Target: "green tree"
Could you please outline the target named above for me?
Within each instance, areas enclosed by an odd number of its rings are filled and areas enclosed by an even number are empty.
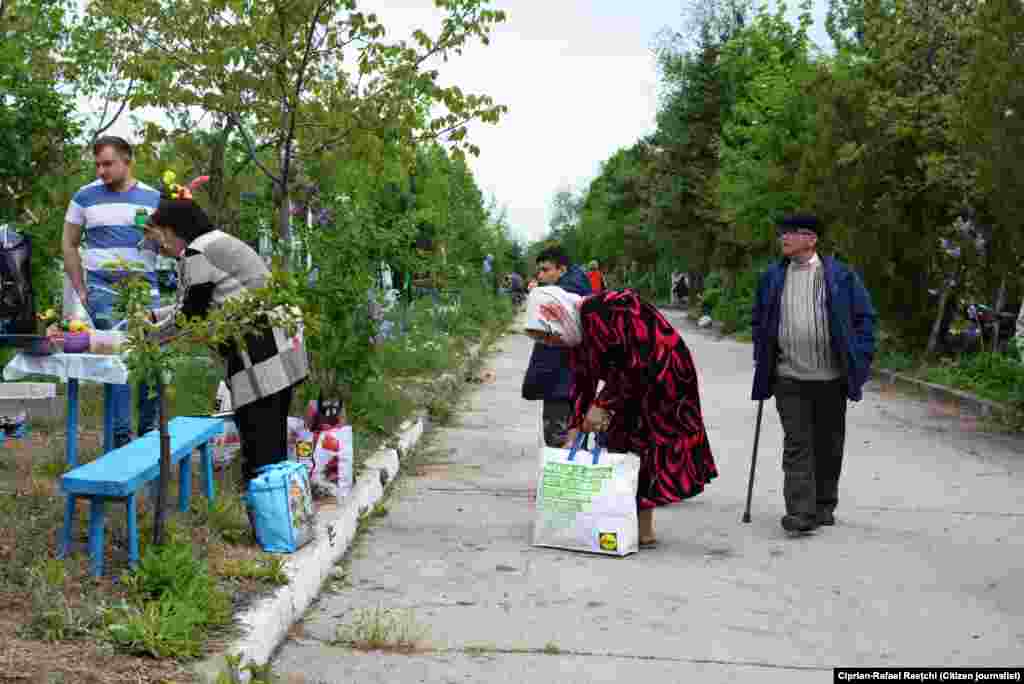
[[[108,39],[126,46],[126,72],[146,85],[132,97],[133,106],[197,107],[233,122],[244,137],[253,160],[274,186],[278,234],[287,244],[291,231],[291,196],[301,167],[328,151],[344,147],[372,153],[391,141],[442,139],[458,151],[478,152],[466,137],[466,124],[475,119],[496,123],[505,108],[483,95],[465,94],[458,86],[440,86],[438,70],[427,67],[432,60],[448,60],[476,40],[486,43],[492,26],[504,20],[504,12],[490,9],[486,0],[435,0],[445,17],[436,36],[417,30],[410,41],[390,41],[375,14],[358,11],[356,0],[297,0],[288,4],[227,0],[211,3],[204,0],[95,0],[89,12],[116,24]],[[272,162],[265,162],[260,153],[273,150]]]

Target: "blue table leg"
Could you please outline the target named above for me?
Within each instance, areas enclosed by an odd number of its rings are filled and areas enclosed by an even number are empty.
[[[90,558],[94,577],[101,577],[103,573],[104,557],[104,543],[106,499],[98,496],[91,497],[90,513],[89,546]]]
[[[211,451],[210,442],[205,442],[200,447],[201,463],[204,473],[204,481],[205,493],[208,500],[208,505],[212,505],[215,494],[215,487],[213,469],[213,460]]]
[[[191,466],[192,454],[188,453],[181,461],[179,467],[179,512],[188,512],[189,508],[191,489]]]
[[[70,555],[73,541],[76,518],[76,505],[77,497],[72,494],[66,494],[66,500],[64,516],[64,523],[60,547],[58,553],[58,558],[64,558]]]
[[[114,447],[113,430],[113,385],[104,383],[104,401],[103,426],[104,430],[103,437],[103,448],[104,454],[112,451]]]
[[[127,498],[127,520],[129,565],[134,569],[137,565],[139,560],[137,523],[136,500],[134,493]]]
[[[77,438],[79,402],[78,392],[79,388],[79,380],[74,378],[69,378],[67,382],[67,406],[66,427],[67,431],[66,446],[66,460],[68,465],[73,468],[77,466]]]

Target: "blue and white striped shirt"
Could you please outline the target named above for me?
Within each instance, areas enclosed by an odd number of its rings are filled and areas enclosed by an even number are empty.
[[[64,221],[83,227],[83,265],[86,271],[102,278],[107,273],[116,269],[112,263],[119,257],[128,262],[134,270],[147,272],[149,279],[156,285],[155,271],[157,254],[155,243],[147,242],[144,249],[138,245],[143,238],[142,231],[135,226],[135,216],[137,209],[142,208],[150,215],[159,205],[160,195],[157,190],[139,181],[128,191],[120,192],[112,191],[102,181],[98,180],[81,188],[71,199]]]

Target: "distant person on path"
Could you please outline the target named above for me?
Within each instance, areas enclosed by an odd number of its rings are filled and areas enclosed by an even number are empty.
[[[572,379],[567,351],[536,343],[533,349],[522,387],[522,397],[529,401],[543,400],[543,429],[545,441],[549,446],[561,447],[565,441],[572,408],[570,401],[570,391]],[[565,251],[558,245],[543,250],[536,259],[538,285],[557,285],[567,291],[583,296],[591,294],[590,283],[585,273],[577,266],[573,265]]]
[[[500,294],[506,294],[510,296],[515,306],[518,307],[524,302],[527,291],[525,283],[521,275],[515,272],[510,272],[504,276],[500,290]]]
[[[592,260],[588,266],[588,277],[590,281],[592,292],[595,294],[602,292],[605,288],[604,278],[597,260]]]
[[[117,294],[113,287],[126,269],[143,272],[151,285],[154,308],[160,304],[156,270],[157,248],[155,243],[143,240],[143,232],[135,223],[136,212],[152,213],[160,201],[160,192],[136,179],[132,175],[133,153],[131,145],[121,137],[105,136],[97,139],[93,146],[97,180],[79,189],[72,198],[66,213],[62,239],[64,267],[71,284],[99,330],[109,330],[121,322],[112,317]],[[112,416],[115,448],[131,441],[131,385],[113,385]],[[150,394],[148,386],[143,383],[138,386],[138,435],[156,428],[158,399]],[[78,251],[84,246],[84,255]]]
[[[819,525],[833,525],[844,447],[847,400],[860,401],[875,352],[874,327],[876,316],[870,296],[859,277],[846,265],[830,257],[819,257],[815,248],[824,228],[816,216],[791,215],[778,222],[778,234],[784,259],[770,267],[760,280],[752,315],[755,368],[752,400],[763,400],[774,396],[784,432],[783,458],[785,514],[780,523],[785,530],[797,533],[811,532]]]
[[[527,301],[527,334],[542,344],[568,349],[574,376],[571,398],[574,408],[565,445],[571,444],[578,431],[604,433],[608,450],[637,453],[641,460],[637,498],[640,545],[646,547],[655,545],[654,507],[675,503],[698,494],[718,474],[703,421],[697,375],[691,356],[681,336],[655,307],[644,301],[632,290],[613,291],[582,298],[556,287],[539,287],[532,291]],[[598,381],[605,380],[605,386],[598,393]]]

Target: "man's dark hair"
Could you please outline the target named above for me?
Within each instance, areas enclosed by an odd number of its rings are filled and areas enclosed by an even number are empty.
[[[537,256],[536,261],[538,265],[542,262],[550,262],[558,266],[569,267],[571,262],[568,255],[561,246],[555,245],[545,249]]]
[[[176,235],[189,244],[198,237],[215,229],[206,213],[194,201],[185,199],[161,199],[157,209],[149,218],[148,224],[172,229]]]
[[[133,160],[133,150],[131,145],[123,138],[116,136],[101,136],[94,141],[93,146],[93,152],[96,156],[104,147],[112,147],[125,160]]]

